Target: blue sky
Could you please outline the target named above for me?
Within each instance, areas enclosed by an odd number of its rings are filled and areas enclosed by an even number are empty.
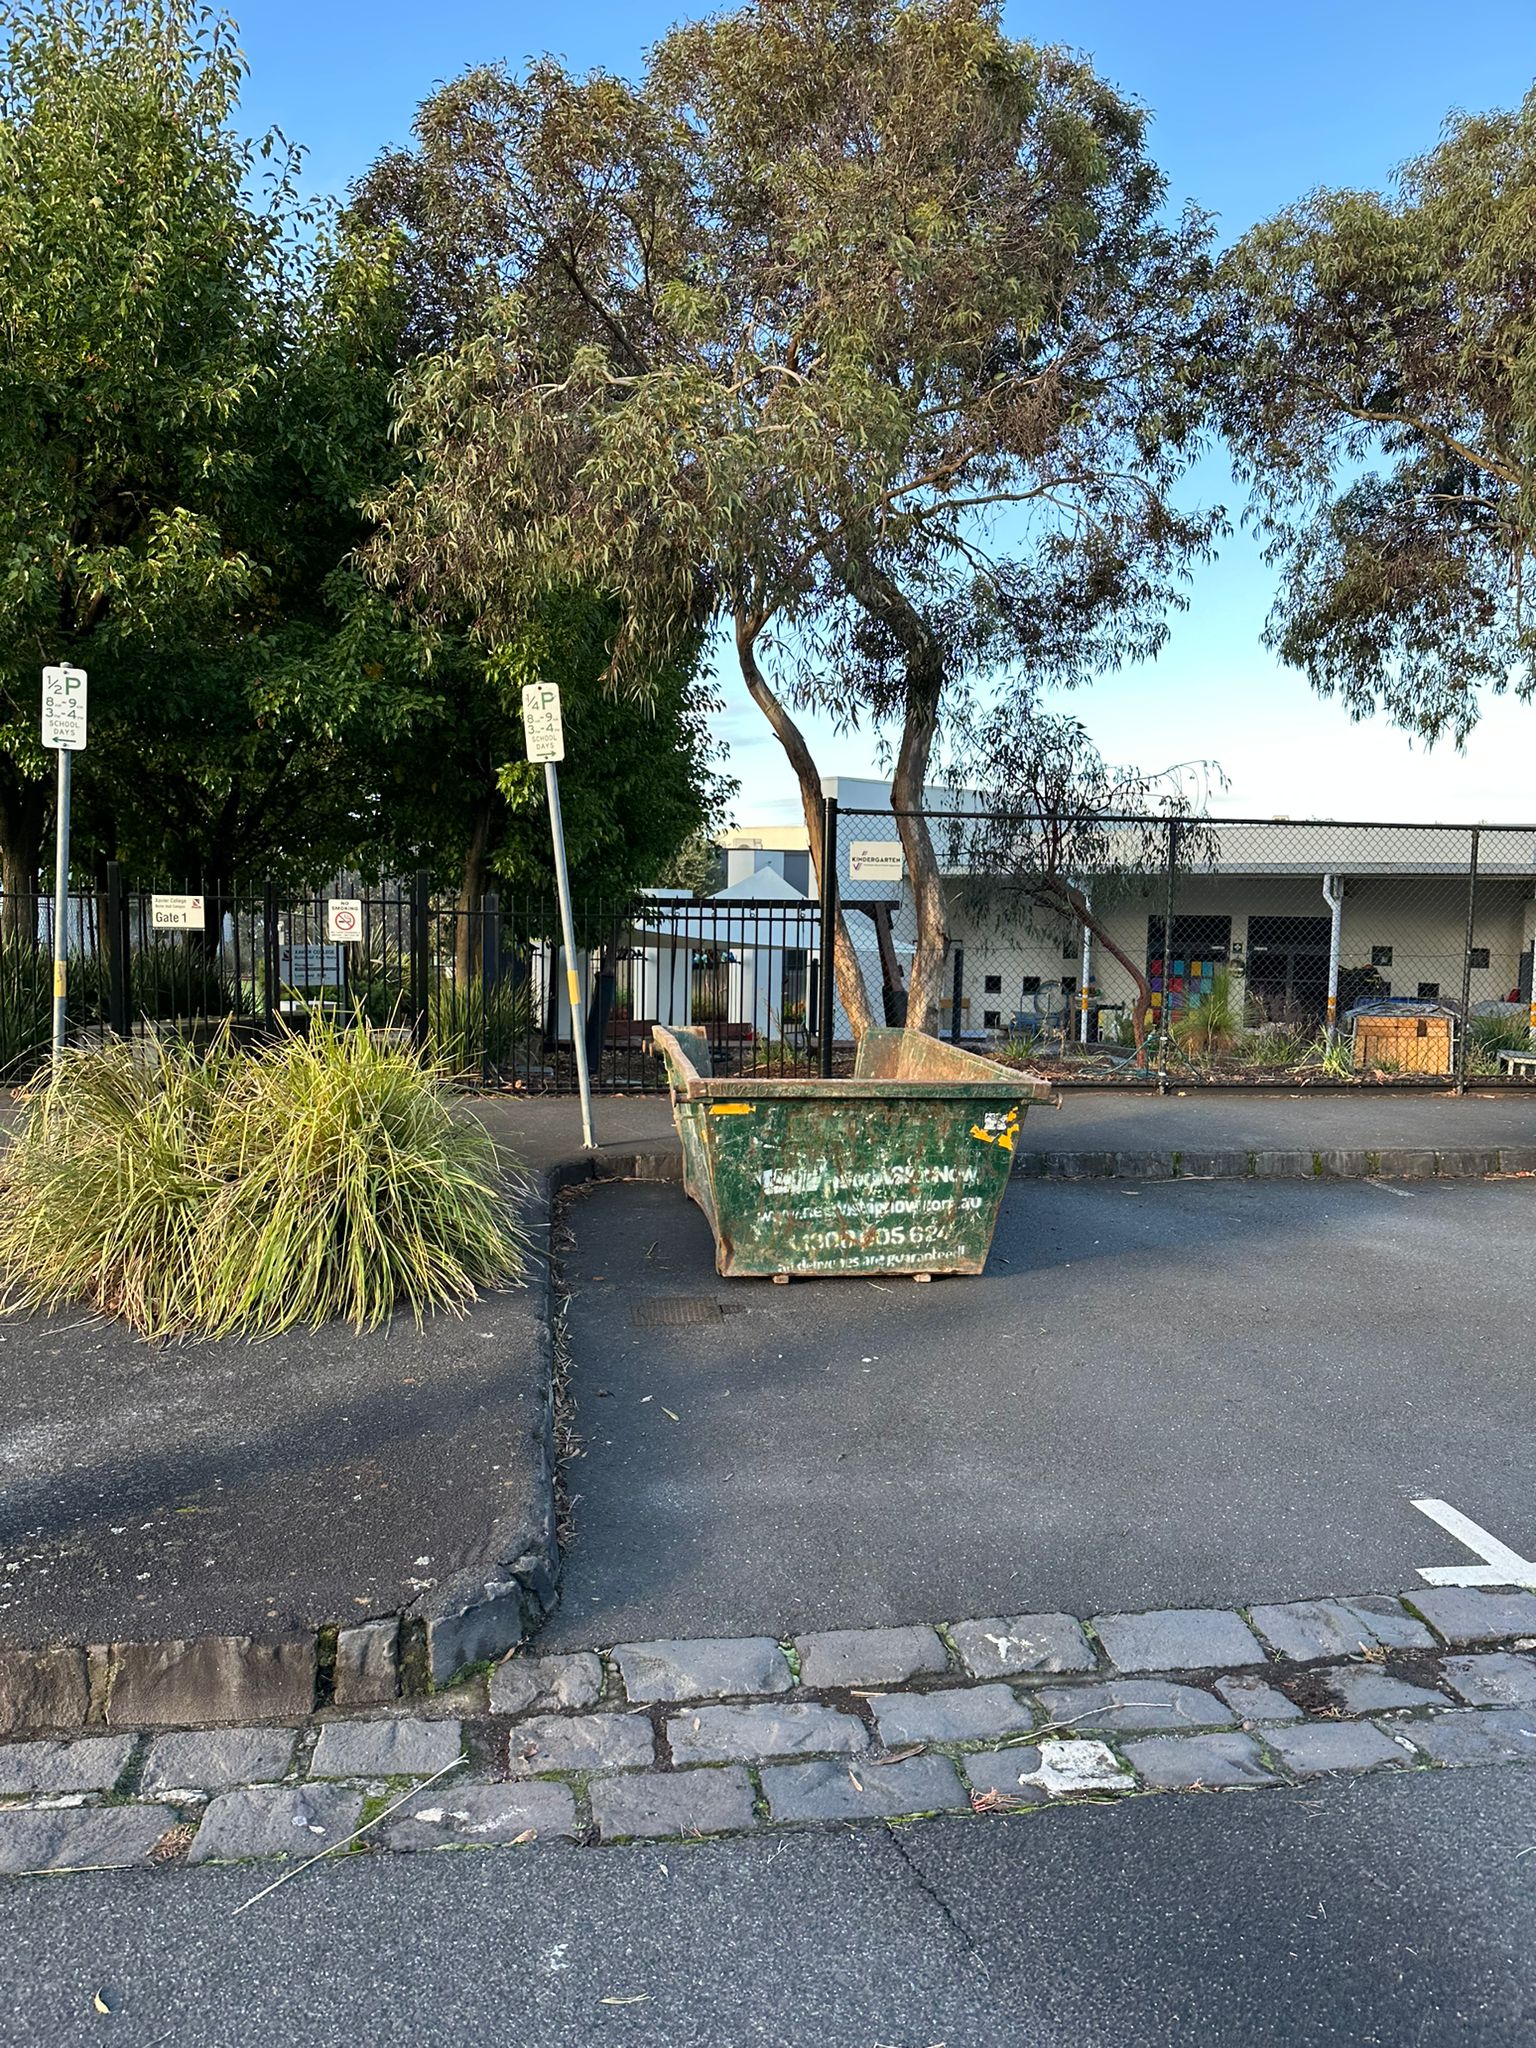
[[[1381,185],[1398,163],[1432,144],[1448,111],[1512,105],[1536,76],[1536,4],[1531,0],[1468,0],[1453,9],[1427,0],[1292,0],[1287,6],[1187,0],[1008,6],[1011,32],[1085,51],[1109,80],[1153,110],[1152,148],[1177,197],[1191,197],[1216,214],[1223,239],[1317,185]],[[1271,659],[1259,640],[1273,581],[1250,541],[1236,536],[1198,577],[1157,663],[1103,679],[1072,703],[1108,757],[1148,768],[1214,756],[1232,782],[1218,807],[1232,814],[1536,820],[1536,707],[1493,702],[1464,753],[1423,750],[1378,719],[1359,726]],[[339,193],[384,144],[404,141],[419,98],[470,63],[555,49],[574,65],[635,70],[647,46],[683,11],[677,0],[618,6],[571,0],[562,8],[414,0],[233,0],[252,69],[244,109],[251,126],[275,124],[307,148],[310,185]],[[733,689],[721,727],[743,786],[736,813],[744,823],[798,815],[791,777],[757,712]],[[875,773],[873,736],[833,734],[810,723],[815,752],[825,772]],[[1231,478],[1215,460],[1203,464],[1198,488],[1210,500],[1236,504]]]

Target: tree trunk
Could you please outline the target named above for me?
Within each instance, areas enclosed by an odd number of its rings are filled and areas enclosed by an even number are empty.
[[[890,576],[866,563],[849,561],[839,566],[854,600],[894,636],[902,650],[904,671],[904,719],[892,783],[891,804],[903,850],[916,921],[916,941],[908,990],[907,1017],[909,1029],[936,1032],[949,942],[947,910],[938,862],[924,810],[926,778],[936,735],[945,673],[943,651],[931,629]]]
[[[35,943],[37,936],[37,896],[47,810],[47,791],[44,783],[9,780],[9,786],[0,786],[0,893],[0,939]]]
[[[1145,973],[1110,936],[1091,909],[1084,893],[1068,884],[1060,884],[1062,899],[1076,919],[1125,970],[1139,992],[1133,1015],[1133,1025],[1137,1068],[1146,1067],[1146,1021],[1151,1009],[1151,989]]]
[[[820,893],[823,870],[824,842],[821,777],[803,735],[768,684],[755,659],[755,640],[758,626],[740,610],[734,617],[739,666],[748,692],[769,721],[797,776],[808,833],[812,865]],[[840,905],[834,935],[836,991],[857,1042],[875,1024],[861,966]]]
[[[454,961],[455,987],[461,993],[469,990],[479,972],[483,955],[482,939],[483,909],[495,801],[488,798],[480,806],[474,819],[462,869],[455,924]]]

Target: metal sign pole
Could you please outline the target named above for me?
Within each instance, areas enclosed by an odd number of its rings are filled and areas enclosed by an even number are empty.
[[[544,766],[563,939],[567,964],[567,984],[575,1059],[580,1096],[584,1148],[594,1150],[590,1080],[588,1068],[580,979],[577,969],[569,882],[556,766],[553,760],[545,760]]]
[[[56,818],[56,854],[53,905],[53,966],[52,1057],[56,1066],[65,1049],[67,1029],[68,942],[72,753],[85,747],[87,740],[87,674],[81,669],[62,664],[45,666],[42,672],[41,725],[42,745],[58,753],[58,788]]]
[[[72,752],[62,747],[58,749],[58,779],[53,934],[52,1054],[55,1063],[62,1057],[66,1041],[67,1017],[68,939],[67,931],[72,769]]]

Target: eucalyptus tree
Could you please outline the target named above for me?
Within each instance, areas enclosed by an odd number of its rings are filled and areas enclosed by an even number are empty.
[[[1536,547],[1536,303],[1531,290],[1536,181],[1536,89],[1513,111],[1452,118],[1438,146],[1404,168],[1387,191],[1319,191],[1251,230],[1222,260],[1212,357],[1227,433],[1282,577],[1267,633],[1272,645],[1324,695],[1338,694],[1357,717],[1381,707],[1401,726],[1462,741],[1478,719],[1480,691],[1536,693],[1536,629],[1525,587]]]
[[[550,588],[594,586],[621,606],[611,668],[616,687],[642,689],[646,663],[706,625],[723,628],[748,692],[770,722],[796,775],[817,868],[822,860],[821,775],[797,715],[809,708],[890,731],[894,808],[918,918],[908,1014],[917,1026],[935,1020],[948,932],[939,865],[921,807],[931,756],[951,706],[981,676],[1072,682],[1158,647],[1188,559],[1208,545],[1217,515],[1180,509],[1173,494],[1198,431],[1189,345],[1202,308],[1204,221],[1167,216],[1163,180],[1145,150],[1145,116],[1075,57],[1006,36],[996,0],[759,0],[665,36],[638,83],[537,62],[522,75],[479,69],[439,91],[420,111],[414,149],[380,161],[361,194],[407,219],[412,253],[440,284],[420,317],[426,356],[405,381],[402,421],[420,460],[380,503],[376,569],[438,615],[469,614],[488,640]],[[856,954],[838,930],[838,983],[856,1031],[871,1021]]]

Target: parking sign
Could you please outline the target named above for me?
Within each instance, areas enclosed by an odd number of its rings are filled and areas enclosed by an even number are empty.
[[[87,676],[85,670],[65,665],[54,665],[43,668],[42,715],[42,742],[45,748],[68,752],[85,750],[86,745],[87,717]]]

